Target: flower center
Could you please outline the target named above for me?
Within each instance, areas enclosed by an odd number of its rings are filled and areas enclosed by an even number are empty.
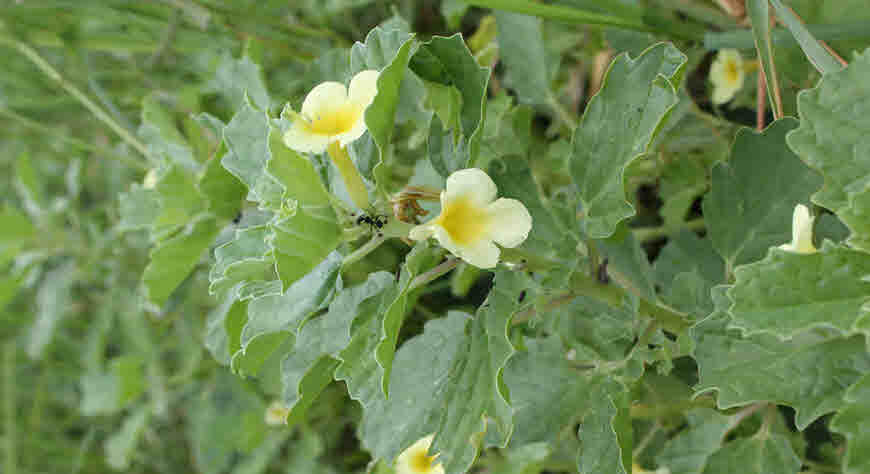
[[[726,61],[725,72],[726,77],[729,82],[734,83],[738,81],[739,76],[739,72],[738,67],[736,61]]]
[[[448,204],[437,219],[436,223],[443,227],[454,242],[460,245],[466,246],[472,244],[484,236],[486,230],[489,225],[489,217],[483,208],[478,207],[469,198],[460,198]]]
[[[432,464],[435,460],[436,456],[427,456],[427,449],[421,449],[413,454],[410,461],[410,465],[414,473],[427,474],[432,468]]]
[[[363,109],[357,105],[349,101],[337,107],[321,111],[316,117],[308,117],[310,121],[308,128],[315,134],[332,136],[341,134],[350,131],[356,123],[361,117]]]

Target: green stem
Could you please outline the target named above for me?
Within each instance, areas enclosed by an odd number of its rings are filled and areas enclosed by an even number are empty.
[[[416,277],[411,283],[408,289],[409,292],[414,290],[430,282],[447,273],[457,266],[460,261],[461,260],[455,257],[450,257],[439,265],[424,273]]]
[[[655,15],[645,17],[649,22],[633,17],[622,17],[588,11],[574,8],[536,3],[526,0],[463,0],[468,4],[476,6],[503,10],[523,14],[536,16],[547,19],[574,23],[613,27],[644,32],[668,34],[686,40],[700,40],[703,36],[703,31],[680,24]]]
[[[128,156],[116,152],[110,149],[92,144],[67,135],[59,130],[54,129],[46,126],[41,123],[20,115],[13,111],[4,107],[0,106],[0,114],[16,121],[27,128],[53,136],[81,150],[92,152],[110,157],[118,160],[130,166],[143,171],[147,171],[150,168],[145,164]]]
[[[863,39],[870,38],[870,22],[854,22],[850,23],[827,25],[806,25],[807,30],[818,40],[829,41]],[[730,31],[718,32],[709,32],[704,35],[704,47],[710,50],[715,50],[728,48],[745,49],[754,49],[754,39],[751,31],[746,29],[739,29]],[[800,47],[789,31],[783,28],[776,28],[771,33],[771,39],[774,45],[792,47]]]
[[[343,259],[342,266],[346,267],[362,259],[380,246],[384,242],[387,240],[387,236],[381,235],[373,237],[370,241],[363,245]]]
[[[11,42],[15,48],[32,62],[45,74],[60,85],[63,89],[77,100],[101,121],[116,133],[125,141],[148,159],[152,158],[149,153],[147,147],[127,130],[119,124],[79,89],[65,78],[47,61],[34,49],[28,45],[15,39],[8,40],[4,38],[3,41]]]

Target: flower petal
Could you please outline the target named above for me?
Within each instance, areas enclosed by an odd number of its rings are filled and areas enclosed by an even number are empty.
[[[495,267],[499,260],[500,254],[500,250],[491,240],[482,239],[470,246],[462,248],[458,256],[468,263],[482,269],[486,269]]]
[[[377,81],[379,76],[379,72],[375,70],[365,70],[356,74],[349,83],[348,98],[352,102],[364,108],[368,107],[373,101],[377,93]]]
[[[793,215],[792,229],[793,237],[791,245],[793,248],[792,250],[803,253],[811,253],[816,251],[812,241],[813,223],[814,219],[810,214],[809,208],[802,204],[798,204],[795,208]]]
[[[329,113],[344,106],[347,101],[347,90],[343,84],[336,82],[327,81],[318,85],[311,90],[306,97],[303,103],[301,111],[302,115],[308,120],[313,121],[324,114]]]
[[[482,170],[475,168],[469,168],[456,171],[449,176],[446,181],[446,190],[441,197],[442,209],[447,204],[459,198],[467,198],[472,203],[480,207],[485,206],[495,200],[497,193],[497,187],[491,178]]]
[[[411,229],[409,233],[409,239],[417,241],[426,240],[434,235],[436,231],[435,226],[429,223],[425,223],[417,226]]]
[[[285,133],[283,137],[284,143],[290,148],[298,152],[319,154],[325,152],[330,141],[330,137],[326,135],[316,134],[311,131],[303,119],[300,116]]]
[[[518,246],[527,238],[532,226],[532,218],[526,207],[518,200],[506,198],[500,198],[487,207],[487,212],[490,217],[489,238],[504,247],[511,248]]]
[[[342,133],[332,137],[332,140],[336,140],[340,142],[341,146],[346,146],[361,137],[367,129],[364,118],[364,114],[363,112],[349,131]]]

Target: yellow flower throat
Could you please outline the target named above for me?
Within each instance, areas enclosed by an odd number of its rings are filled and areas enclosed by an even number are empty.
[[[436,456],[427,456],[427,449],[422,449],[415,453],[414,453],[410,461],[410,464],[415,473],[426,474],[432,469],[432,465],[435,460]]]
[[[310,117],[307,125],[310,131],[316,134],[322,135],[335,136],[350,131],[360,118],[363,109],[350,101],[340,106],[322,112],[315,117]]]
[[[483,208],[478,207],[469,198],[460,198],[447,205],[434,223],[444,228],[452,240],[456,243],[460,245],[466,246],[474,243],[485,235],[485,231],[489,225],[489,217]]]

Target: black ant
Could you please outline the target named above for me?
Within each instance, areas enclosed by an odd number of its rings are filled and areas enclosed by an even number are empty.
[[[368,224],[373,232],[376,229],[380,230],[387,224],[388,220],[387,216],[382,214],[370,215],[363,213],[356,219],[356,225]]]

